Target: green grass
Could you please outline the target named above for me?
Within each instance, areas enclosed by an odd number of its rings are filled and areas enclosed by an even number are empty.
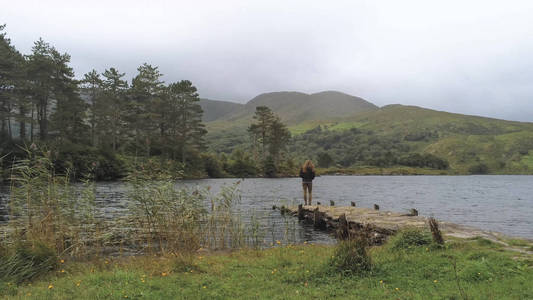
[[[245,250],[235,252],[196,255],[184,264],[183,260],[161,257],[133,257],[113,260],[103,259],[85,263],[65,262],[55,274],[40,278],[36,281],[19,285],[5,282],[0,284],[0,295],[8,299],[71,299],[75,295],[76,299],[322,299],[330,298],[347,299],[462,299],[458,285],[470,299],[527,299],[533,297],[533,260],[531,256],[503,250],[501,246],[481,239],[448,242],[442,250],[426,246],[411,247],[408,251],[395,250],[386,246],[372,248],[370,252],[373,264],[372,270],[361,275],[344,276],[330,272],[327,265],[336,249],[332,246],[310,245],[287,246],[257,251]],[[452,263],[456,261],[457,273]]]

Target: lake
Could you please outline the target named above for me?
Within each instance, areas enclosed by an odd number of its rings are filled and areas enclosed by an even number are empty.
[[[417,208],[421,216],[432,216],[438,219],[526,238],[533,238],[533,176],[491,176],[323,176],[315,178],[313,186],[313,201],[328,205],[330,200],[334,200],[337,206],[349,206],[352,200],[362,207],[372,207],[374,203],[380,205],[381,210],[400,212],[406,212],[411,208]],[[243,198],[238,207],[246,223],[253,214],[263,226],[266,241],[285,240],[296,242],[308,241],[323,243],[330,243],[334,240],[326,234],[314,231],[312,227],[299,224],[295,218],[281,216],[279,212],[271,210],[273,205],[295,205],[302,202],[301,178],[287,178],[273,179],[256,178],[242,180],[239,186]],[[102,214],[109,219],[122,215],[127,211],[128,204],[126,184],[119,182],[98,182],[97,187],[97,203]],[[215,193],[220,190],[221,186],[235,183],[239,179],[203,179],[179,181],[176,185],[190,188],[199,187],[211,187],[211,191]],[[0,192],[0,219],[5,218],[7,195],[5,190]]]

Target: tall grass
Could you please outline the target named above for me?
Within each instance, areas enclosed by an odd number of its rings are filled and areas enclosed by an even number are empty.
[[[240,212],[236,209],[241,200],[241,196],[238,188],[240,181],[232,185],[223,186],[217,195],[210,198],[210,209],[206,225],[206,246],[210,248],[222,249],[235,248],[240,248],[246,245],[247,238],[245,226]],[[256,238],[259,232],[255,232]]]
[[[248,247],[258,248],[264,244],[265,233],[254,213],[250,218],[250,224],[245,225],[243,213],[237,209],[241,199],[239,187],[240,182],[222,187],[219,193],[213,195],[209,189],[191,189],[179,188],[174,180],[180,172],[172,174],[152,170],[149,166],[142,165],[135,168],[127,178],[129,205],[124,216],[109,220],[100,214],[96,204],[95,185],[90,176],[80,185],[71,184],[69,174],[57,174],[54,169],[50,152],[28,150],[28,159],[16,162],[12,169],[9,206],[9,223],[2,230],[3,237],[0,243],[0,260],[13,268],[4,268],[0,275],[26,280],[43,271],[54,267],[59,259],[66,258],[86,259],[101,255],[132,253],[171,255],[184,259],[200,248],[233,249]],[[45,264],[43,259],[37,265],[35,258],[44,253],[49,253],[49,264]],[[41,253],[37,256],[27,254],[36,252]]]
[[[93,187],[91,183],[86,184],[80,193],[74,188],[69,179],[69,174],[59,175],[54,172],[49,152],[43,152],[38,154],[29,150],[27,159],[16,162],[12,168],[9,210],[10,218],[7,238],[2,241],[3,246],[12,246],[19,242],[24,242],[32,245],[41,244],[54,250],[59,255],[82,256],[87,254],[88,246],[92,244],[95,238],[96,223],[94,217],[95,212]]]
[[[131,189],[129,194],[131,201],[130,208],[130,217],[135,229],[133,238],[138,247],[152,252],[167,253],[176,253],[180,251],[190,251],[198,249],[202,243],[202,228],[201,224],[205,219],[206,211],[203,205],[206,195],[201,191],[191,191],[184,189],[176,189],[174,181],[168,180],[150,181],[140,180],[131,181]]]

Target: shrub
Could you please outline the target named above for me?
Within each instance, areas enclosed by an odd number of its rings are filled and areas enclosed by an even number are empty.
[[[221,164],[215,155],[205,154],[206,155],[202,155],[204,161],[204,165],[205,171],[210,178],[221,178],[225,175]]]
[[[432,240],[431,235],[427,232],[414,228],[408,228],[410,229],[405,229],[399,232],[389,240],[389,244],[392,250],[407,250],[418,246],[427,245],[431,244]]]
[[[317,155],[317,160],[318,166],[325,168],[327,168],[333,164],[334,162],[334,161],[330,154],[326,152],[322,152]]]
[[[269,178],[275,178],[277,175],[277,169],[275,163],[275,162],[272,156],[268,156],[264,162],[263,168],[264,170],[264,175]]]
[[[190,253],[184,252],[186,253],[181,253],[176,255],[176,256],[173,260],[172,267],[172,271],[181,273],[186,272],[194,271],[198,272],[200,270],[196,264],[194,262],[194,256]]]
[[[487,165],[483,163],[479,163],[479,164],[474,165],[469,168],[469,173],[472,174],[487,174],[489,171],[489,169]]]
[[[255,166],[251,161],[244,160],[238,159],[240,160],[233,161],[229,166],[228,172],[233,175],[241,178],[253,176],[257,175],[257,170]]]
[[[371,258],[368,253],[367,250],[368,243],[362,238],[358,238],[338,242],[334,255],[331,259],[329,265],[332,269],[332,271],[338,272],[345,274],[361,275],[371,270],[372,265]]]
[[[14,282],[18,283],[29,280],[52,271],[58,267],[58,258],[56,255],[54,250],[41,243],[30,244],[28,243],[23,244],[19,244],[10,252],[6,250],[1,250],[0,255],[0,264],[3,268],[0,268],[0,281]]]
[[[444,240],[441,232],[439,228],[438,222],[432,217],[430,218],[429,219],[429,224],[432,235],[433,242],[439,245],[443,245],[444,244]]]

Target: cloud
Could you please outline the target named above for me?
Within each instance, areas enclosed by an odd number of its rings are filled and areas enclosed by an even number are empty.
[[[363,97],[379,105],[402,103],[455,112],[526,121],[533,121],[533,89],[529,86],[533,78],[533,23],[530,19],[533,3],[529,1],[401,1],[204,1],[47,1],[12,1],[0,10],[0,19],[8,24],[7,32],[21,52],[28,53],[34,40],[41,36],[59,49],[72,55],[72,64],[78,76],[94,68],[100,71],[113,66],[133,77],[137,66],[145,62],[159,66],[167,82],[183,79],[193,80],[203,97],[244,102],[262,92],[289,90],[312,92],[324,90],[339,90]]]

